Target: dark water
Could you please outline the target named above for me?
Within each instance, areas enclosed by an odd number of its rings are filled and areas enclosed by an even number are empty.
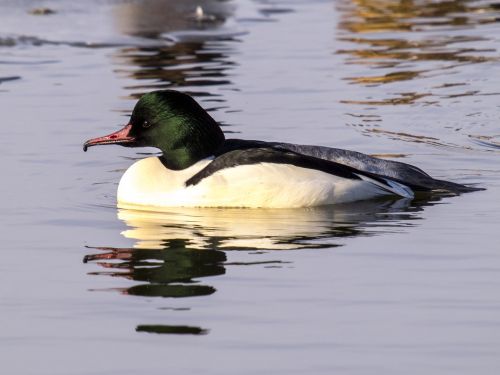
[[[497,374],[500,369],[500,163],[500,5],[493,1],[291,1],[88,1],[4,1],[0,3],[0,91],[2,178],[0,185],[2,241],[0,271],[0,369],[7,374],[305,374]],[[174,209],[159,214],[115,209],[115,191],[121,174],[134,160],[156,151],[103,146],[83,155],[82,141],[109,132],[125,122],[139,94],[160,88],[176,88],[194,95],[230,136],[323,145],[352,149],[413,163],[436,177],[483,186],[488,190],[456,197],[433,196],[411,201],[380,201],[298,210]],[[201,4],[205,16],[196,20],[195,8]]]

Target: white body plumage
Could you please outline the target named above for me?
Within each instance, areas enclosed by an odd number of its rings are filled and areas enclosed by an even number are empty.
[[[384,186],[379,182],[364,176],[360,180],[344,178],[316,170],[299,167],[287,164],[263,163],[244,165],[223,169],[203,179],[197,185],[185,187],[185,182],[211,162],[212,158],[204,159],[185,169],[176,171],[167,169],[157,157],[150,157],[136,162],[123,174],[118,188],[117,199],[121,207],[139,206],[154,207],[218,207],[281,208],[307,207],[343,203],[375,198],[384,195],[395,195],[412,198],[414,193],[408,187],[389,180],[391,187]]]

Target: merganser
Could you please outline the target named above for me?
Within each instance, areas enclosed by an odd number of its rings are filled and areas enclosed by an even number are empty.
[[[358,152],[327,147],[238,139],[226,139],[217,122],[189,95],[173,90],[161,90],[144,94],[136,104],[128,124],[122,129],[109,135],[88,140],[84,145],[84,151],[94,145],[117,144],[128,147],[154,146],[163,152],[160,157],[149,157],[138,161],[128,168],[120,181],[117,193],[117,199],[119,207],[253,207],[282,208],[305,207],[343,203],[389,196],[411,199],[416,192],[439,190],[457,194],[481,189],[433,178],[417,167],[404,163],[376,158]]]

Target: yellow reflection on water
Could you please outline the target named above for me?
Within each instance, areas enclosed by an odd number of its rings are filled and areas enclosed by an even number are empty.
[[[346,205],[328,206],[303,209],[245,209],[203,208],[173,208],[160,211],[155,207],[144,207],[140,209],[122,208],[118,209],[118,217],[130,228],[121,233],[126,237],[135,240],[135,248],[152,249],[164,249],[170,240],[183,240],[188,247],[199,249],[265,249],[272,250],[295,249],[309,247],[332,246],[334,240],[340,237],[362,235],[366,225],[380,221],[392,220],[395,216],[386,216],[390,212],[398,213],[399,218],[412,218],[411,213],[405,211],[409,209],[410,200],[383,200],[362,202]]]
[[[395,140],[463,150],[476,150],[478,145],[488,152],[497,152],[498,148],[490,142],[478,141],[474,133],[489,137],[495,135],[485,133],[480,122],[469,121],[469,125],[462,125],[467,116],[482,114],[488,106],[479,104],[485,101],[484,97],[500,95],[491,77],[478,75],[478,63],[486,71],[500,61],[499,46],[497,37],[500,18],[500,6],[494,1],[460,0],[438,0],[434,1],[418,0],[342,0],[335,5],[341,17],[338,26],[337,39],[341,47],[334,52],[343,56],[345,63],[343,77],[353,88],[345,91],[350,96],[340,99],[341,104],[351,105],[348,116],[362,118],[361,123],[349,124],[367,136],[382,136]],[[377,123],[369,123],[365,115],[379,109]],[[408,110],[404,118],[395,117],[396,121],[388,122],[387,114],[396,114]],[[446,109],[449,105],[457,109],[452,115]],[[461,108],[457,108],[460,103],[466,104]]]
[[[369,85],[411,80],[431,71],[450,68],[451,64],[480,63],[497,59],[494,49],[478,48],[477,42],[486,40],[481,34],[470,32],[475,26],[498,22],[500,14],[497,4],[466,0],[443,1],[377,0],[373,1],[361,0],[352,1],[342,1],[338,7],[342,18],[338,28],[343,31],[339,39],[357,45],[357,48],[342,49],[336,52],[350,56],[349,63],[368,65],[377,68],[398,68],[398,70],[371,76],[350,77],[346,78],[353,83]],[[415,64],[419,61],[438,63],[433,65]],[[389,104],[407,104],[407,102],[394,101]],[[449,62],[445,66],[438,62]],[[407,69],[419,66],[419,69]],[[429,68],[422,69],[424,65]]]
[[[411,0],[352,0],[348,2],[342,2],[341,8],[352,12],[349,18],[342,21],[342,26],[352,32],[358,33],[363,32],[410,31],[419,31],[430,27],[467,26],[495,22],[498,5],[493,2],[464,0],[441,1]]]

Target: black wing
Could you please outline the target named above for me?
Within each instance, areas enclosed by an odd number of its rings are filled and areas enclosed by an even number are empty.
[[[205,178],[221,170],[242,165],[248,165],[262,163],[287,164],[320,171],[343,178],[355,180],[365,180],[375,184],[379,188],[390,193],[407,197],[412,196],[412,192],[403,186],[392,180],[381,177],[368,172],[363,172],[352,167],[331,161],[297,153],[283,149],[271,147],[251,147],[244,149],[238,149],[226,152],[216,158],[202,170],[186,181],[186,186],[196,185]]]
[[[485,189],[467,186],[447,181],[435,179],[430,176],[419,168],[409,164],[396,161],[386,160],[373,157],[359,152],[321,146],[300,145],[287,143],[268,142],[248,140],[228,139],[225,143],[219,154],[230,151],[240,149],[246,149],[260,147],[270,147],[274,149],[290,151],[302,155],[330,161],[335,163],[353,168],[359,171],[368,173],[372,177],[377,176],[383,179],[390,179],[410,187],[415,191],[420,191],[443,190],[454,193],[460,193]]]

